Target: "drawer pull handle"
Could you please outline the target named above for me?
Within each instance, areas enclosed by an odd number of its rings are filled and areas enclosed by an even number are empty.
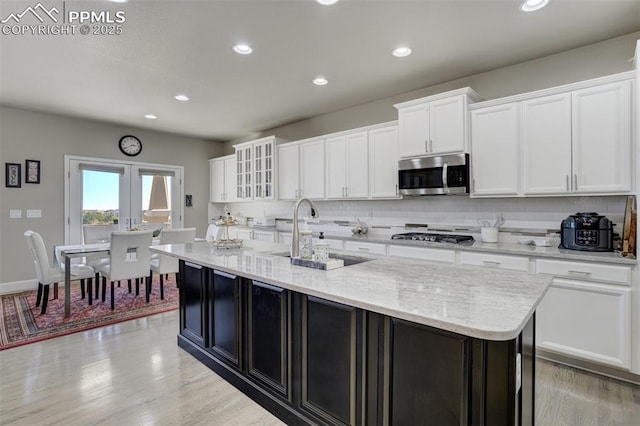
[[[591,272],[582,271],[570,270],[569,269],[568,274],[572,275],[589,276],[591,275]]]
[[[501,262],[495,261],[493,261],[483,260],[483,263],[488,265],[497,266],[501,264]]]
[[[365,247],[359,247],[358,250],[365,251],[370,251],[370,249]]]

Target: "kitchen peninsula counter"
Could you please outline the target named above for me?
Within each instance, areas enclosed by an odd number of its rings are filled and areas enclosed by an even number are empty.
[[[367,256],[365,262],[327,271],[291,265],[285,245],[246,240],[241,249],[218,249],[208,242],[154,246],[152,252],[179,258],[180,328],[177,340],[179,346],[289,425],[362,425],[413,424],[464,425],[533,425],[535,385],[535,311],[551,282],[551,277],[490,268],[444,264],[399,258]]]

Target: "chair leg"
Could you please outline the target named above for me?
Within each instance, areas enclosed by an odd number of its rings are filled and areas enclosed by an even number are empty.
[[[135,282],[136,288],[136,290],[135,293],[137,297],[139,294],[140,285],[140,281],[139,278],[136,278]]]
[[[52,298],[57,299],[58,299],[58,283],[54,283],[54,297]]]
[[[132,283],[131,279],[126,280],[128,281],[128,292],[131,293],[132,291]]]
[[[164,278],[162,274],[160,274],[160,296],[162,301],[164,298],[164,288],[163,290],[164,282]]]
[[[146,300],[147,304],[150,300],[151,286],[151,277],[152,271],[150,271],[150,275],[145,279],[146,287],[145,285]]]
[[[41,302],[43,291],[43,284],[39,282],[38,286],[36,302],[36,307],[39,307]]]
[[[102,279],[102,297],[101,299],[103,303],[105,302],[106,298],[106,277],[103,276]]]
[[[111,295],[110,305],[111,303],[111,310],[114,310],[114,294],[115,296],[114,287],[114,283],[115,282],[111,281],[111,289],[110,287],[111,292],[110,297]]]
[[[176,272],[175,275],[176,284],[176,288],[179,288],[180,276],[179,272]]]
[[[95,296],[97,300],[99,296],[99,274],[97,271],[95,274]]]
[[[92,293],[93,285],[93,279],[91,278],[88,279],[87,291],[88,305],[92,306],[93,297]]]
[[[85,284],[85,279],[81,279],[80,281],[81,289],[81,299],[84,299],[86,295]]]
[[[44,315],[46,312],[47,307],[48,303],[49,291],[49,285],[47,284],[48,285],[44,285],[43,299],[42,302],[41,314]]]
[[[118,280],[118,287],[120,287],[121,283],[120,284],[120,280]]]

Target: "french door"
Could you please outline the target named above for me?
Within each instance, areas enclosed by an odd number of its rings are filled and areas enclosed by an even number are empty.
[[[184,193],[182,179],[183,167],[177,166],[129,162],[113,160],[82,157],[65,156],[65,244],[79,244],[83,242],[83,227],[89,225],[110,225],[110,229],[128,230],[134,229],[183,228],[183,209],[181,201]]]

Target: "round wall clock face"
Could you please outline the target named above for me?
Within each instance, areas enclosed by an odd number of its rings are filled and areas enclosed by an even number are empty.
[[[142,146],[141,141],[136,137],[131,135],[127,135],[122,137],[119,141],[119,147],[122,153],[129,156],[135,156],[139,154],[142,150]]]

